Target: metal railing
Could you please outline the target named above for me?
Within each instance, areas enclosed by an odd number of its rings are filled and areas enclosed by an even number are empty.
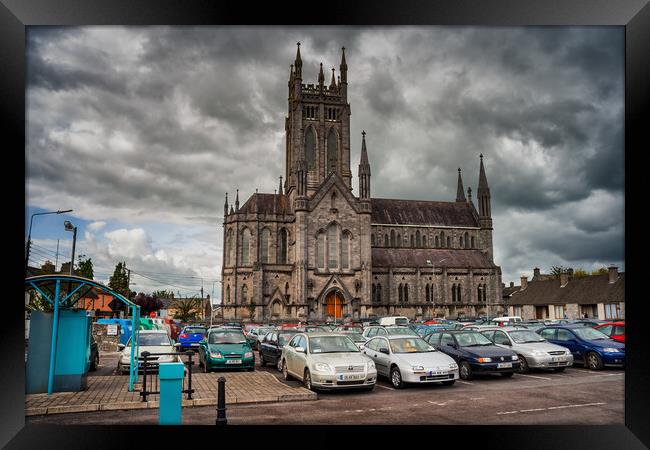
[[[160,364],[165,364],[166,362],[159,363],[158,361],[160,356],[177,356],[180,362],[184,363],[186,367],[185,375],[183,379],[183,388],[181,392],[187,394],[187,399],[191,401],[194,390],[192,387],[192,372],[194,351],[190,350],[185,352],[163,353],[152,353],[144,351],[138,359],[138,370],[142,370],[143,375],[142,388],[140,394],[142,398],[142,402],[146,402],[149,395],[160,394],[159,385],[158,369]],[[188,356],[188,361],[183,361],[181,357],[183,355]]]

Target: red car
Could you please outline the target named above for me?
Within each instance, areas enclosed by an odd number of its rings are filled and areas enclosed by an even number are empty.
[[[619,342],[625,343],[625,321],[613,321],[615,322],[610,322],[599,325],[593,328],[597,329],[607,335],[611,338]]]

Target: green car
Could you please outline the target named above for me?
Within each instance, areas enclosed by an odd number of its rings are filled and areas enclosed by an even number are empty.
[[[237,368],[252,371],[254,370],[255,360],[252,349],[241,329],[225,328],[212,328],[208,332],[205,338],[200,342],[199,349],[199,366],[207,373],[213,370]]]

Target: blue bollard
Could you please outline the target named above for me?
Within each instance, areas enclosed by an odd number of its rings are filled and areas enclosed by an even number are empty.
[[[181,361],[176,363],[162,363],[159,367],[160,394],[159,425],[180,425],[182,422],[182,383],[184,375],[184,365]]]

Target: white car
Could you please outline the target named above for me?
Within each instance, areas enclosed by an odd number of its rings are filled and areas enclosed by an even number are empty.
[[[171,339],[165,330],[140,330],[138,344],[139,361],[143,362],[142,353],[145,351],[152,353],[176,353],[176,350]],[[117,369],[120,374],[129,374],[131,359],[131,337],[126,345],[122,344],[118,344],[118,348],[120,352]],[[155,371],[159,363],[180,362],[180,355],[153,355],[147,360],[152,362],[150,366]]]
[[[361,353],[350,338],[343,334],[327,332],[323,333],[297,333],[282,350],[281,361],[282,372],[285,380],[294,377],[302,381],[307,389],[344,389],[357,388],[365,390],[372,390],[376,384],[377,372],[372,359]]]
[[[435,349],[420,337],[400,335],[376,336],[365,343],[364,353],[374,361],[378,374],[388,377],[395,388],[399,389],[404,387],[405,383],[440,383],[444,385],[453,385],[459,377],[459,369],[454,359],[442,352]]]

